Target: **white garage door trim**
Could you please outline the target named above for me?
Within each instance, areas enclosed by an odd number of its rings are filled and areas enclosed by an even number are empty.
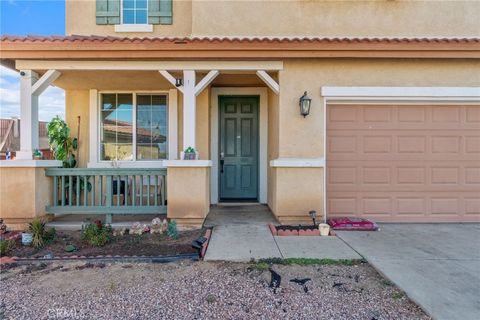
[[[323,178],[324,188],[323,208],[325,213],[324,218],[326,221],[328,215],[327,208],[327,141],[327,108],[329,104],[341,104],[345,103],[354,104],[356,103],[361,104],[369,103],[374,104],[394,103],[401,104],[444,103],[448,104],[455,103],[467,103],[478,104],[480,101],[480,87],[347,87],[323,86],[320,93],[323,98],[323,153],[326,165],[325,165]]]

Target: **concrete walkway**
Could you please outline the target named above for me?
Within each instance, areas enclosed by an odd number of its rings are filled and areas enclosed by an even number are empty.
[[[338,236],[346,242],[364,257],[380,272],[401,288],[413,300],[435,319],[446,319],[450,320],[459,319],[467,320],[480,319],[480,224],[382,224],[379,232],[338,232]]]
[[[337,237],[277,237],[272,235],[268,227],[268,223],[278,224],[267,206],[256,205],[258,206],[237,206],[213,207],[205,223],[206,227],[213,227],[213,231],[206,255],[204,260],[247,261],[254,259],[279,258],[301,258],[340,259],[362,259],[359,255]]]

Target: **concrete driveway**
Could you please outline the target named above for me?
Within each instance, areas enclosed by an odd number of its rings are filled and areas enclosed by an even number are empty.
[[[338,236],[365,258],[381,273],[401,288],[413,300],[435,319],[479,319],[480,315],[480,224],[381,224],[379,232],[338,232]]]

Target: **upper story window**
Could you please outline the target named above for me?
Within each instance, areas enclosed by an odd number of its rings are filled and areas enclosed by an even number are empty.
[[[148,0],[122,0],[122,24],[148,24]]]
[[[96,25],[115,25],[115,32],[152,32],[154,25],[172,25],[172,0],[96,0]]]

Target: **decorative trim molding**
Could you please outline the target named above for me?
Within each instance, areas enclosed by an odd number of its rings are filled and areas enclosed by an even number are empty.
[[[323,158],[306,159],[298,158],[279,158],[270,161],[270,167],[292,167],[303,168],[314,167],[321,168],[325,167],[325,159]]]
[[[267,180],[268,158],[268,92],[266,87],[215,87],[211,89],[211,102],[210,125],[211,129],[210,140],[210,159],[212,159],[211,182],[211,204],[217,204],[219,199],[218,180],[218,166],[219,122],[218,100],[220,95],[247,95],[255,95],[260,97],[259,114],[259,187],[258,201],[261,203],[267,203],[267,191],[268,185]]]
[[[464,101],[480,101],[480,87],[321,87],[321,96],[328,100],[340,100],[344,101],[361,100],[414,100],[419,101],[423,100]]]
[[[14,168],[19,167],[17,168],[28,167],[37,167],[41,168],[54,167],[62,167],[62,161],[58,160],[24,160],[17,159],[13,160],[0,160],[0,168],[8,167],[9,168]]]
[[[274,61],[270,60],[266,61],[210,61],[206,60],[184,61],[173,60],[163,61],[150,61],[146,60],[140,61],[131,61],[127,60],[115,61],[89,61],[75,60],[71,61],[59,60],[17,60],[14,65],[18,70],[25,69],[35,69],[46,70],[50,69],[63,70],[149,70],[153,71],[166,70],[185,70],[208,71],[214,70],[241,71],[255,71],[259,70],[272,71],[283,70],[283,61]],[[198,56],[198,52],[194,53]]]
[[[118,162],[109,161],[87,162],[87,168],[122,168],[120,169],[126,168],[130,169],[143,168],[155,169],[156,168],[165,168],[165,164],[164,164],[166,160],[160,160],[156,161],[116,161]]]
[[[115,33],[116,32],[120,33],[127,32],[153,32],[153,25],[149,24],[119,24],[114,26]]]
[[[165,162],[164,160],[164,164],[167,168],[170,167],[211,167],[212,165],[212,161],[210,160],[166,160]]]

